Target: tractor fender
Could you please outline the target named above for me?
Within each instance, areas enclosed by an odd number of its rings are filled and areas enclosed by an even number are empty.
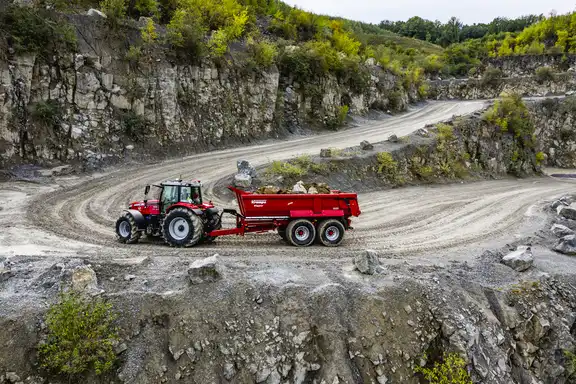
[[[142,213],[137,210],[133,210],[131,209],[129,210],[125,210],[125,212],[126,212],[132,216],[139,230],[146,230],[146,221]]]
[[[205,213],[202,210],[198,209],[191,209],[194,214],[198,216],[201,216]]]
[[[173,205],[166,210],[166,214],[167,214],[171,211],[176,208],[183,208],[187,209],[191,211],[197,216],[201,216],[205,213],[200,209],[196,208],[191,208],[190,206],[184,205]]]

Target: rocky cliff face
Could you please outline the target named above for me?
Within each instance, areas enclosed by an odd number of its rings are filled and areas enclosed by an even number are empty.
[[[570,361],[565,353],[574,350],[574,285],[570,280],[549,278],[496,289],[489,282],[500,278],[511,284],[521,275],[497,262],[500,256],[486,252],[480,267],[453,264],[450,272],[441,268],[391,266],[380,275],[366,276],[340,266],[329,272],[286,265],[254,270],[238,265],[220,265],[223,274],[215,281],[191,285],[182,266],[184,260],[174,261],[147,259],[130,265],[98,262],[93,276],[95,288],[104,290],[116,308],[123,308],[119,324],[121,339],[116,349],[120,362],[109,375],[78,379],[90,383],[176,383],[180,382],[283,383],[419,383],[414,367],[433,365],[445,353],[459,353],[476,383],[570,382]],[[38,369],[35,348],[44,335],[42,317],[46,309],[44,298],[55,299],[59,288],[68,284],[75,271],[88,269],[85,263],[73,259],[51,266],[47,260],[14,259],[10,262],[12,273],[2,284],[10,292],[17,292],[19,287],[28,286],[26,295],[11,294],[0,298],[0,347],[0,383],[46,383],[47,373]],[[68,378],[49,377],[51,383],[68,382]],[[124,280],[127,268],[134,276]]]
[[[345,115],[342,107],[346,105],[351,113],[362,114],[373,108],[390,109],[390,97],[394,96],[394,108],[400,109],[416,97],[416,92],[393,92],[401,86],[397,77],[369,64],[372,75],[365,90],[360,92],[340,83],[333,75],[320,79],[314,84],[298,84],[281,77],[276,67],[265,70],[247,70],[240,65],[224,62],[217,64],[207,62],[197,65],[184,64],[169,57],[163,52],[146,52],[136,60],[126,60],[127,49],[120,41],[114,41],[107,36],[108,30],[103,23],[85,16],[77,16],[71,21],[77,26],[80,52],[73,54],[56,54],[52,57],[10,55],[7,61],[0,62],[0,164],[23,162],[45,163],[79,161],[92,166],[107,160],[116,161],[130,154],[162,156],[179,154],[275,136],[307,126],[337,126]]]

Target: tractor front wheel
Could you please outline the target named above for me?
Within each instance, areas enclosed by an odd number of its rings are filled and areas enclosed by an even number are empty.
[[[203,223],[200,217],[196,216],[193,212],[185,208],[175,208],[167,214],[162,224],[162,236],[167,244],[177,247],[190,247],[198,244],[201,239],[203,232]]]
[[[116,225],[116,236],[118,241],[122,243],[129,244],[133,244],[138,242],[141,236],[141,232],[139,231],[135,221],[132,215],[128,213],[126,213],[117,220]]]
[[[286,236],[289,243],[295,246],[304,247],[311,245],[314,241],[316,236],[316,230],[312,222],[304,219],[296,220],[289,223],[286,229]]]

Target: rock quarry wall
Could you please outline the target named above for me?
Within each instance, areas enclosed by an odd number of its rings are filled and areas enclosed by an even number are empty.
[[[124,309],[118,324],[121,339],[115,349],[120,361],[110,373],[101,377],[76,377],[74,382],[107,383],[173,383],[184,382],[207,383],[419,383],[414,367],[434,364],[444,352],[460,354],[475,383],[570,382],[570,363],[564,352],[574,350],[574,300],[576,292],[572,281],[550,277],[496,290],[487,283],[495,276],[505,276],[513,281],[521,275],[498,262],[502,255],[488,252],[483,257],[481,269],[472,269],[467,265],[453,265],[451,273],[440,268],[418,270],[416,279],[392,266],[379,275],[364,276],[355,271],[326,273],[287,266],[249,271],[220,262],[218,280],[190,283],[180,261],[167,263],[152,259],[129,266],[110,264],[88,266],[88,261],[69,260],[47,267],[47,261],[13,258],[10,263],[11,276],[0,283],[12,293],[19,286],[33,284],[24,296],[13,294],[0,297],[0,383],[26,382],[30,384],[70,382],[68,377],[55,377],[37,367],[36,345],[45,335],[43,316],[48,302],[55,300],[61,286],[67,286],[75,272],[94,268],[92,287],[97,293],[102,288],[114,307]],[[172,276],[171,283],[162,277],[165,272]],[[129,280],[121,278],[128,271],[133,275]]]
[[[20,162],[28,162],[44,164],[78,161],[90,167],[106,161],[117,161],[131,155],[171,156],[281,135],[308,126],[326,126],[338,119],[342,106],[349,105],[350,113],[362,114],[373,108],[388,109],[392,93],[395,107],[401,109],[417,98],[415,90],[396,92],[401,86],[400,78],[369,64],[371,75],[367,89],[360,93],[341,83],[333,76],[326,76],[311,84],[300,84],[281,76],[276,67],[263,70],[246,70],[242,65],[229,62],[205,62],[195,65],[183,63],[163,51],[146,52],[135,62],[126,59],[127,49],[125,41],[110,39],[108,27],[101,20],[85,16],[74,16],[71,20],[78,32],[79,53],[58,53],[51,57],[9,54],[8,59],[0,62],[0,166]]]

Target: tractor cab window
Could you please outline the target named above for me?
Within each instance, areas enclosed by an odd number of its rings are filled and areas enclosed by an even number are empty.
[[[199,187],[181,187],[180,196],[180,201],[195,204],[197,205],[202,204],[201,192]]]
[[[179,199],[178,192],[178,186],[164,186],[162,193],[161,203],[162,205],[162,211],[164,212],[167,208],[176,203],[180,201]]]

